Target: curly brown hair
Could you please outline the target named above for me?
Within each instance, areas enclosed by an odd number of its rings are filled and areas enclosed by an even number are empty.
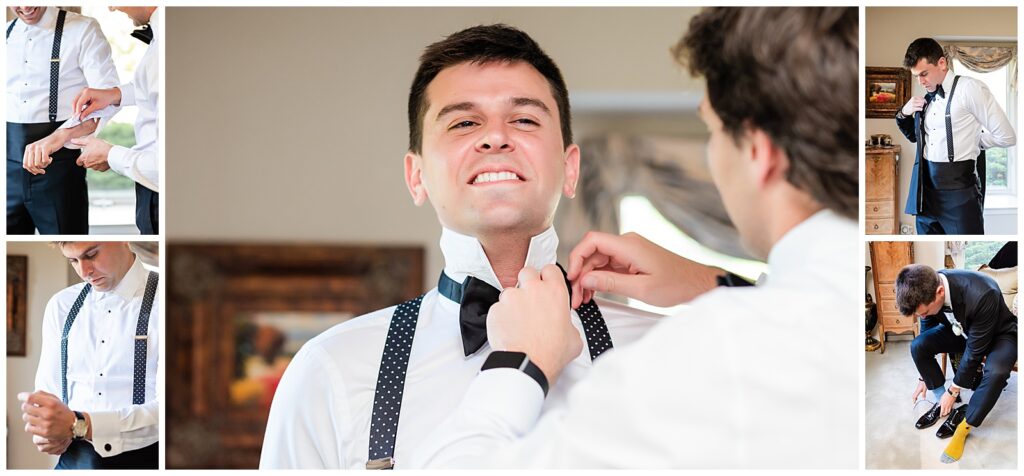
[[[692,18],[687,33],[672,50],[678,61],[689,69],[692,74],[706,77],[708,101],[723,123],[725,129],[737,142],[748,129],[762,129],[786,154],[790,162],[786,179],[795,187],[808,193],[821,205],[847,217],[856,219],[858,212],[859,175],[858,142],[859,105],[858,98],[858,12],[856,7],[817,8],[723,8],[707,8]]]

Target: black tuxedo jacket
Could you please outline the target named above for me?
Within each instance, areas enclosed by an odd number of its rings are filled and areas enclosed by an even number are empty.
[[[1017,320],[1007,307],[998,284],[991,277],[978,272],[963,270],[939,270],[949,281],[947,292],[950,298],[954,316],[962,325],[966,334],[966,347],[958,370],[954,378],[954,383],[961,387],[969,387],[984,357],[989,353],[996,337],[1005,334],[1017,334]]]
[[[907,139],[911,142],[917,144],[917,149],[915,152],[915,160],[908,191],[908,195],[904,213],[911,215],[917,215],[922,212],[923,206],[923,184],[919,182],[924,179],[920,170],[922,165],[921,160],[926,160],[923,156],[923,144],[918,144],[918,133],[921,127],[921,114],[917,114],[907,117],[899,113],[896,117],[897,126]]]

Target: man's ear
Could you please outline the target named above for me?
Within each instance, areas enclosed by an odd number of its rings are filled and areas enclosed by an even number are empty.
[[[757,185],[762,187],[780,177],[784,180],[782,176],[788,166],[788,160],[783,150],[775,145],[767,133],[757,128],[750,128],[746,135],[750,149],[754,175]]]
[[[948,64],[946,59],[943,55],[943,57],[941,57],[937,60],[936,64],[940,69],[944,71],[948,70]]]
[[[428,198],[428,193],[422,178],[423,169],[422,164],[423,160],[421,156],[412,152],[408,152],[405,156],[404,162],[405,166],[405,181],[416,206],[422,206]]]
[[[576,188],[578,183],[580,166],[580,150],[577,144],[572,144],[565,150],[564,167],[564,176],[563,193],[568,198],[574,198],[576,194]]]

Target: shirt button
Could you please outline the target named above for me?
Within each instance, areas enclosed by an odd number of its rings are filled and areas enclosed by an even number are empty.
[[[105,343],[105,340],[101,340],[101,343]]]
[[[98,374],[102,377],[103,375],[103,373]]]
[[[104,449],[109,452],[110,451],[112,450],[112,447],[109,443],[104,445]]]
[[[97,393],[101,396],[103,395],[102,392]]]

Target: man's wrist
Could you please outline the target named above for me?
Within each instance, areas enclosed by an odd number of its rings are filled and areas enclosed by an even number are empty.
[[[500,368],[514,368],[519,370],[535,380],[541,388],[545,396],[547,395],[549,388],[548,370],[542,368],[529,358],[527,354],[523,352],[509,351],[493,351],[488,357],[481,368],[481,371]]]

